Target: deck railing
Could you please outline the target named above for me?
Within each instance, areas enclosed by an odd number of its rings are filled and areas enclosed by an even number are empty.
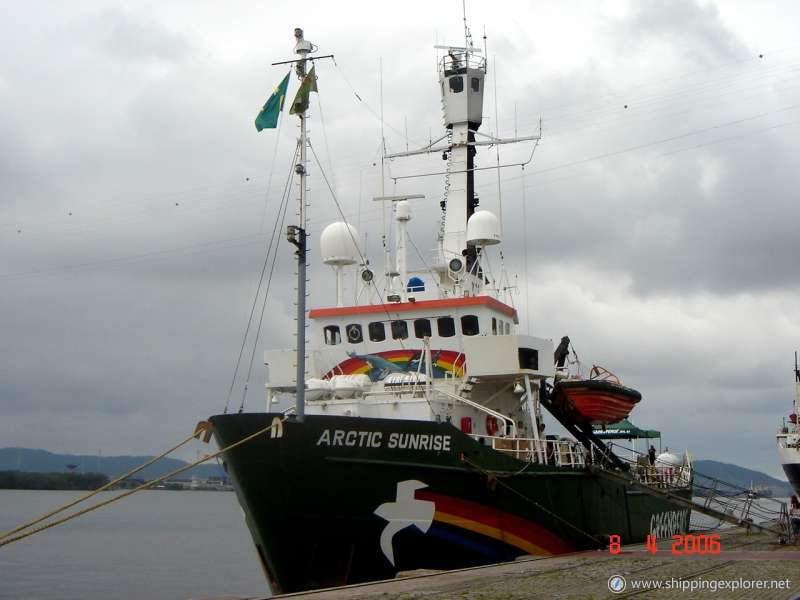
[[[687,487],[691,485],[692,481],[692,467],[689,465],[678,466],[657,464],[653,465],[638,465],[632,465],[631,470],[636,480],[651,487],[665,488],[682,487]]]
[[[545,463],[554,466],[580,468],[585,466],[585,451],[582,445],[572,440],[538,440],[531,438],[506,437],[479,435],[472,435],[472,437],[480,442],[488,445],[496,450],[512,456],[517,459],[538,464],[540,454],[545,457]]]

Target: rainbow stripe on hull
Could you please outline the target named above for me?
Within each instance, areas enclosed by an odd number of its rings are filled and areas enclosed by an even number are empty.
[[[415,492],[416,499],[434,502],[435,506],[434,521],[439,524],[444,524],[482,536],[512,547],[517,550],[512,554],[549,555],[570,552],[576,550],[570,544],[543,527],[504,511],[470,501],[440,494],[427,489],[420,489]]]

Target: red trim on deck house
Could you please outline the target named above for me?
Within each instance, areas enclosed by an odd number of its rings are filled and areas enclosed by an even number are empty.
[[[309,317],[315,319],[344,316],[382,313],[380,314],[437,309],[457,308],[472,306],[485,306],[504,314],[518,323],[517,310],[490,296],[468,296],[470,297],[451,298],[435,300],[427,300],[411,302],[379,304],[358,306],[322,308],[309,310]]]

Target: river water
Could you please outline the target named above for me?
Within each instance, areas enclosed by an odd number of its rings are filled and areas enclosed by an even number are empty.
[[[269,591],[235,495],[229,492],[175,491],[144,491],[66,523],[0,549],[0,598],[18,600],[96,600],[112,598],[123,600],[199,599],[225,595],[244,596],[267,596]],[[0,532],[13,528],[77,497],[80,493],[52,491],[0,490]],[[105,492],[90,500],[105,499],[118,492]]]
[[[267,596],[269,591],[234,493],[189,491],[143,491],[104,508],[0,549],[0,599],[41,600],[138,600],[205,599],[217,596]],[[79,496],[76,492],[0,490],[0,532],[9,530]],[[693,512],[692,525],[699,528],[720,526],[718,521]],[[765,509],[774,510],[776,502],[760,500]],[[118,492],[105,492],[96,498],[105,499]]]

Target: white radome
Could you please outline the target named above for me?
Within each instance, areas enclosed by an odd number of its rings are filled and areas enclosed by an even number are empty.
[[[359,262],[361,254],[358,244],[359,235],[354,227],[344,222],[334,222],[327,226],[323,231],[320,237],[320,250],[323,263],[334,266],[342,266],[351,265]]]
[[[664,452],[657,456],[656,461],[658,464],[665,465],[673,467],[679,467],[683,466],[683,460],[674,454],[668,452]]]
[[[501,243],[501,227],[498,218],[492,212],[485,210],[475,211],[469,219],[467,225],[467,244],[475,246],[487,246]]]

